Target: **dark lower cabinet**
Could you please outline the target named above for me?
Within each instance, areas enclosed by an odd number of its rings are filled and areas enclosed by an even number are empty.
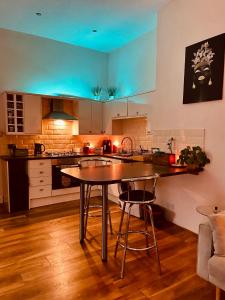
[[[9,193],[9,209],[11,213],[13,212],[17,212],[30,209],[29,208],[29,198],[28,173],[27,171],[28,167],[27,160],[23,159],[10,159],[8,162],[8,173],[9,179],[8,177]]]

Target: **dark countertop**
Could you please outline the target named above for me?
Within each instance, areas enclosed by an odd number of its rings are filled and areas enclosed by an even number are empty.
[[[151,164],[154,168],[154,172],[160,174],[160,177],[172,176],[175,175],[191,173],[192,174],[198,174],[198,172],[204,170],[202,169],[196,170],[195,172],[191,172],[186,168],[188,167],[177,167],[166,165],[155,164],[150,161],[146,160],[140,162],[140,160],[135,160],[135,155],[132,159],[132,156],[126,157],[121,157],[117,154],[116,153],[108,154],[93,154],[77,153],[77,154],[66,156],[65,155],[53,157],[44,155],[40,155],[34,156],[34,155],[22,157],[8,156],[0,156],[0,159],[7,161],[14,160],[30,160],[51,159],[71,158],[92,157],[98,156],[116,159],[120,160],[129,164],[130,163],[135,163],[139,162],[142,166],[146,164]]]
[[[112,158],[121,160],[126,161],[132,161],[134,160],[129,157],[119,157],[115,154],[94,154],[96,153],[91,154],[81,153],[77,153],[77,154],[70,155],[52,156],[44,155],[39,155],[33,156],[35,155],[23,156],[12,156],[6,155],[0,156],[0,159],[7,161],[12,160],[18,159],[19,160],[32,160],[49,159],[55,159],[66,158],[70,158],[89,157],[93,157],[98,156]]]
[[[72,178],[74,178],[78,181],[83,183],[96,184],[108,184],[117,183],[121,181],[121,179],[148,176],[152,175],[156,173],[161,177],[173,176],[175,175],[188,174],[189,172],[186,167],[179,168],[167,166],[155,165],[150,163],[136,162],[131,163],[121,164],[115,164],[102,168],[101,166],[97,167],[81,168],[66,168],[62,170],[64,174]]]

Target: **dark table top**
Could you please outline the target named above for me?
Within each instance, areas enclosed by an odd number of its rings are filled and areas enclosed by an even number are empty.
[[[121,181],[122,179],[143,177],[152,175],[158,173],[162,177],[178,175],[183,174],[189,173],[186,167],[179,168],[166,166],[155,165],[141,162],[132,162],[134,163],[118,164],[114,164],[107,166],[103,166],[80,168],[66,168],[61,170],[64,174],[69,176],[73,178],[82,183],[97,184],[108,184],[117,183]]]

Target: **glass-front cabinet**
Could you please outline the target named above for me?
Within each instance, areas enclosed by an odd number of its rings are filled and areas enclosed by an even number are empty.
[[[0,95],[0,132],[10,135],[31,134],[41,134],[42,130],[42,112],[41,97],[38,95],[27,94],[12,92],[5,92]]]
[[[6,122],[7,120],[7,132],[8,134],[13,133],[20,133],[24,132],[24,102],[23,95],[19,94],[15,94],[7,93],[6,95],[7,115]]]

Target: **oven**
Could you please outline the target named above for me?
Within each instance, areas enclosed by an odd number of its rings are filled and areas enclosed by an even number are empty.
[[[80,158],[68,157],[63,157],[59,158],[55,158],[51,160],[52,162],[52,190],[63,189],[67,188],[76,187],[80,186],[79,182],[76,181],[76,180],[66,176],[61,172],[61,169],[66,168],[70,168],[79,167],[78,163],[79,159]]]

